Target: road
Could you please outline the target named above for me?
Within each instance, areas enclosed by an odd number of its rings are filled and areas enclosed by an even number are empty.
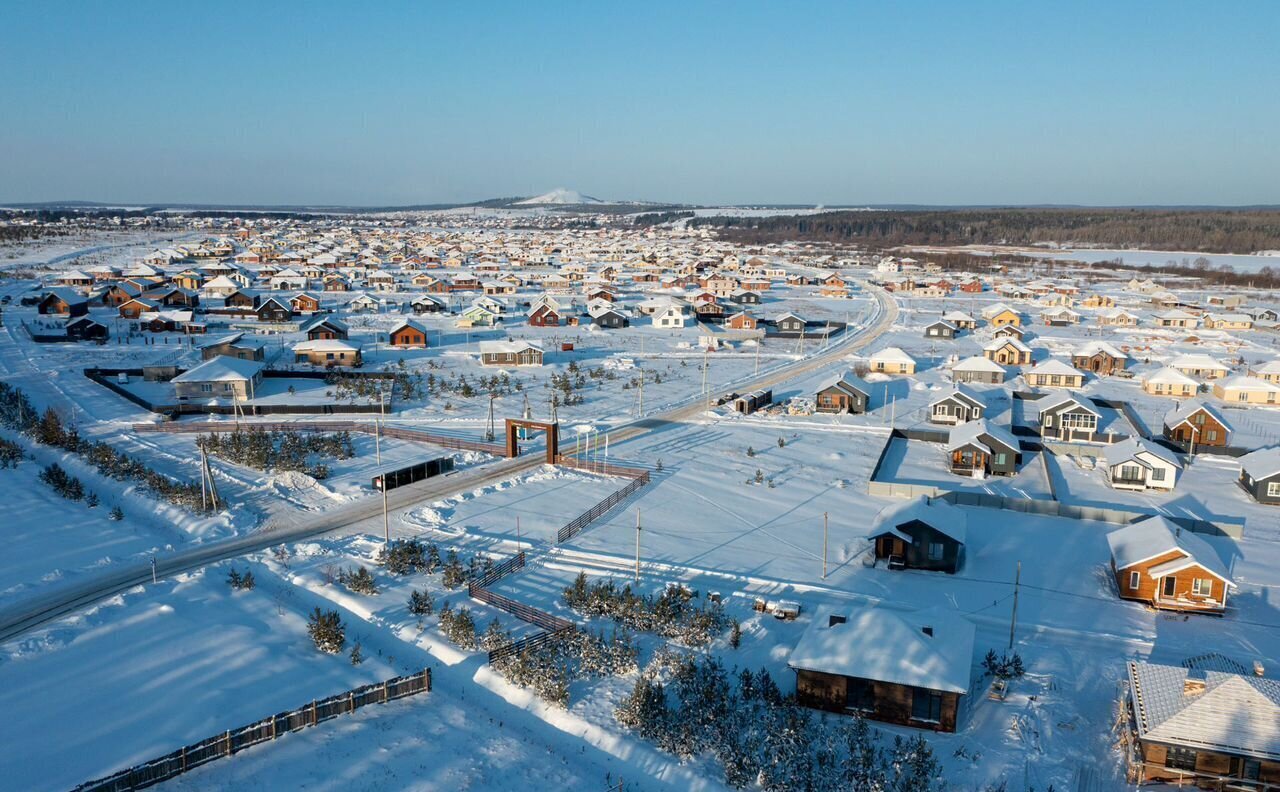
[[[262,530],[249,535],[210,542],[155,559],[155,575],[166,577],[285,543],[326,534],[379,516],[384,508],[379,498],[366,498],[318,515],[299,513],[275,519]],[[152,580],[151,564],[125,564],[108,572],[0,608],[0,642],[11,639],[45,623]],[[541,454],[531,453],[392,490],[387,496],[388,512],[398,511],[484,487],[538,467],[546,461]],[[871,287],[879,307],[875,321],[858,333],[850,334],[836,344],[778,370],[749,379],[735,386],[741,390],[768,388],[831,365],[848,354],[865,348],[890,328],[898,316],[897,304],[887,292]],[[707,409],[700,396],[683,405],[620,425],[610,433],[613,444],[640,437],[662,426],[695,418]]]

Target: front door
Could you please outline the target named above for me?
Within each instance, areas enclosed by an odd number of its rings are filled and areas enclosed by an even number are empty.
[[[1163,577],[1162,588],[1162,594],[1166,597],[1173,597],[1176,589],[1176,577],[1172,576]]]

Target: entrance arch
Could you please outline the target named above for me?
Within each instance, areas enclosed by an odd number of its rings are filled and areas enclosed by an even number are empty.
[[[518,430],[522,428],[546,432],[546,445],[547,463],[554,464],[558,461],[559,422],[545,422],[522,419],[507,419],[505,422],[506,450],[507,457],[512,458],[519,455],[519,441]]]

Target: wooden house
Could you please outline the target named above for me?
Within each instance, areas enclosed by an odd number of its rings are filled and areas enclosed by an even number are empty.
[[[344,322],[330,316],[316,316],[302,324],[300,331],[306,334],[307,340],[346,340],[349,335],[349,328]]]
[[[1003,384],[1008,374],[1003,366],[983,356],[974,356],[955,363],[951,368],[951,375],[953,383]]]
[[[243,332],[237,332],[207,340],[197,346],[201,353],[202,360],[209,360],[219,356],[225,356],[243,360],[260,361],[265,360],[265,345],[258,339],[246,339]]]
[[[428,332],[425,327],[411,320],[403,320],[388,333],[388,342],[390,346],[401,348],[428,348]]]
[[[1214,662],[1161,665],[1139,661],[1129,661],[1125,706],[1128,712],[1129,736],[1128,779],[1133,786],[1153,782],[1192,788],[1272,792],[1280,786],[1280,681],[1261,676],[1257,667],[1253,675],[1225,658]]]
[[[1185,374],[1171,367],[1165,367],[1144,377],[1142,381],[1142,387],[1145,392],[1152,395],[1182,398],[1194,396],[1199,390],[1199,383]]]
[[[1228,592],[1235,586],[1218,554],[1203,538],[1160,515],[1152,515],[1106,534],[1111,553],[1111,567],[1121,599],[1137,600],[1156,608],[1186,612],[1207,612],[1220,613],[1225,610]]]
[[[109,331],[106,325],[93,319],[87,315],[75,317],[69,317],[66,321],[64,326],[67,340],[75,342],[82,341],[90,341],[105,342],[109,336]]]
[[[536,306],[530,313],[528,319],[528,325],[538,327],[557,327],[562,324],[563,318],[560,312],[555,308],[548,304],[544,303]]]
[[[953,325],[946,321],[939,319],[925,326],[923,333],[924,337],[930,339],[940,339],[947,340],[954,339],[957,333],[957,328]]]
[[[255,311],[258,321],[274,323],[286,322],[293,318],[293,310],[287,301],[282,297],[270,296],[261,300]]]
[[[975,330],[977,322],[976,319],[970,315],[962,311],[953,311],[943,312],[941,319],[950,324],[958,330]]]
[[[788,665],[796,674],[796,700],[803,706],[859,716],[878,721],[942,732],[956,731],[961,698],[968,694],[972,681],[973,654],[975,630],[973,624],[954,612],[936,608],[908,613],[881,607],[839,610],[823,607],[814,612],[813,620],[788,658]]]
[[[835,413],[862,414],[868,410],[870,398],[870,386],[851,372],[845,372],[817,389],[815,396],[815,410],[820,413]]]
[[[264,364],[260,361],[248,360],[225,356],[216,356],[171,379],[178,401],[203,401],[226,399],[234,401],[252,399],[261,383]]]
[[[966,422],[951,431],[947,448],[949,471],[957,475],[979,477],[990,475],[1012,476],[1017,473],[1021,460],[1020,445],[1015,437],[1007,430],[990,424],[984,419]]]
[[[1026,365],[1032,363],[1033,353],[1031,348],[1017,338],[1007,337],[1000,337],[986,343],[983,348],[983,356],[997,364],[1013,366]]]
[[[893,374],[915,374],[917,366],[916,360],[898,347],[889,347],[872,354],[868,360],[870,370],[878,373]]]
[[[982,397],[976,392],[962,384],[956,384],[950,393],[930,402],[928,410],[928,421],[935,424],[952,425],[960,425],[972,420],[979,420],[985,417],[987,405]]]
[[[1102,376],[1111,375],[1124,370],[1128,360],[1128,355],[1105,341],[1090,341],[1072,352],[1072,366],[1078,370],[1090,372]]]
[[[482,365],[491,366],[543,366],[544,353],[540,345],[527,341],[480,341],[480,356]]]
[[[1224,402],[1235,404],[1248,404],[1271,405],[1280,403],[1280,385],[1275,384],[1258,378],[1246,376],[1237,376],[1215,382],[1212,387],[1214,395]]]
[[[1163,435],[1167,439],[1192,453],[1198,448],[1210,447],[1217,448],[1229,446],[1233,429],[1218,409],[1198,400],[1189,400],[1177,404],[1166,413],[1163,420]]]
[[[872,541],[875,560],[885,560],[889,569],[914,569],[955,573],[961,565],[966,534],[967,518],[964,511],[941,499],[921,497],[883,509],[876,517],[873,528],[868,537]]]
[[[291,310],[296,314],[312,314],[320,310],[320,301],[318,297],[311,293],[303,292],[292,297],[289,301]]]
[[[362,355],[360,346],[343,340],[333,339],[301,341],[294,345],[293,351],[295,362],[327,367],[357,367],[362,365]]]
[[[69,317],[76,317],[86,315],[89,309],[88,299],[79,293],[67,288],[56,288],[45,293],[37,304],[37,313],[41,315],[47,315]]]

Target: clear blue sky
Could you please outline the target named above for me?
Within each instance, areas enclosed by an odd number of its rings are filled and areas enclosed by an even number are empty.
[[[404,204],[533,194],[561,186],[606,198],[689,202],[1219,204],[1280,203],[1280,2],[843,2],[839,3],[391,2],[73,2],[0,0],[0,201],[85,200],[145,202]]]

